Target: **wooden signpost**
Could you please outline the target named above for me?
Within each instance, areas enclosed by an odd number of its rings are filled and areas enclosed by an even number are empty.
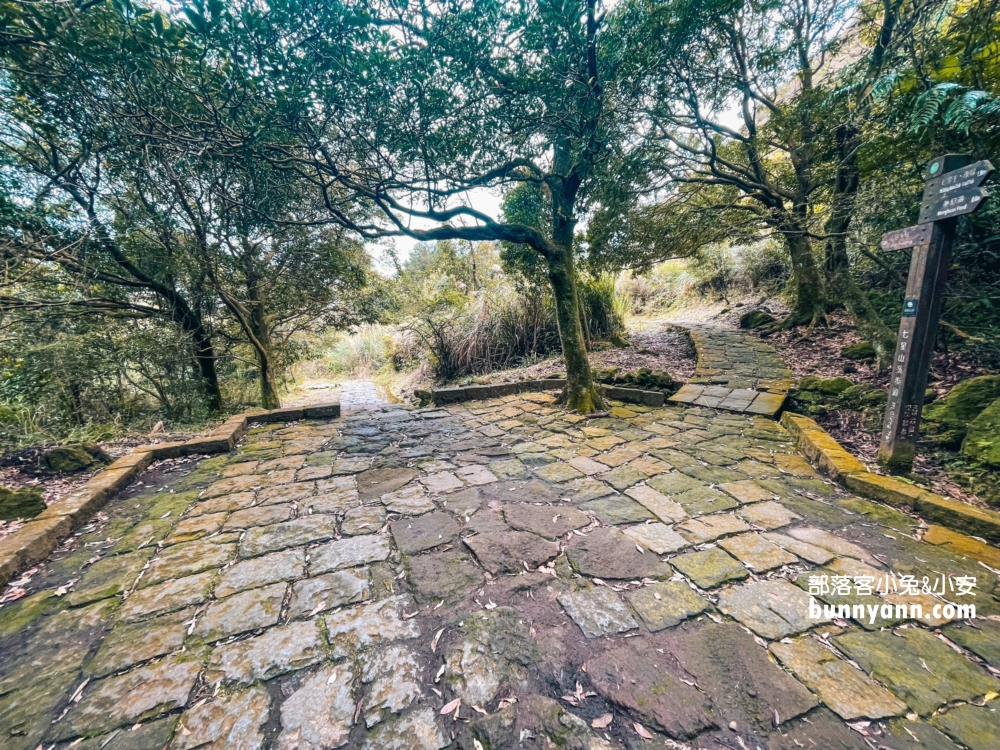
[[[957,218],[976,210],[988,196],[980,186],[994,170],[990,162],[983,160],[970,165],[969,157],[962,155],[945,155],[930,161],[925,174],[925,186],[918,224],[885,234],[881,244],[884,250],[913,249],[889,386],[879,452],[879,462],[897,473],[909,472],[912,467],[930,364],[940,317]]]

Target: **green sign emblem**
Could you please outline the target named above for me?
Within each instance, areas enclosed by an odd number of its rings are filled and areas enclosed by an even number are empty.
[[[935,162],[930,165],[929,170],[930,174],[932,175],[936,174],[939,170],[940,166],[939,162]]]

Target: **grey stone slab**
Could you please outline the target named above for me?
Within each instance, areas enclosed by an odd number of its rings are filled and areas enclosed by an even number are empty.
[[[481,586],[484,580],[483,572],[475,564],[470,556],[457,550],[451,550],[443,552],[426,554],[415,556],[403,556],[413,594],[418,603],[425,604],[444,600],[446,604],[455,604],[463,600],[468,593]]]
[[[299,581],[292,585],[287,615],[288,619],[294,619],[302,617],[311,617],[321,612],[346,605],[358,603],[369,599],[371,595],[367,571],[363,569],[340,570],[324,575]]]
[[[654,516],[645,507],[634,501],[621,495],[611,495],[579,504],[580,510],[595,515],[602,523],[611,524],[639,523],[648,520],[653,520]]]
[[[362,649],[391,643],[395,641],[419,637],[420,631],[419,626],[415,619],[404,619],[403,615],[412,605],[405,596],[396,596],[382,600],[339,611],[325,616],[327,631],[333,657],[339,659],[351,656]]]
[[[762,535],[770,541],[809,562],[820,565],[824,565],[835,558],[835,554],[828,550],[796,539],[780,533],[766,533]]]
[[[261,634],[245,640],[217,645],[210,656],[206,671],[206,680],[213,682],[221,679],[227,682],[248,684],[311,666],[325,659],[325,645],[316,620],[295,622],[272,628]]]
[[[807,636],[790,642],[771,643],[770,649],[786,668],[790,669],[802,682],[819,696],[823,702],[845,720],[878,719],[901,715],[907,711],[907,706],[862,672],[837,656],[833,651]]]
[[[359,495],[362,501],[372,500],[399,489],[409,483],[418,476],[418,472],[410,469],[400,468],[384,468],[365,471],[357,475],[357,483]]]
[[[558,600],[572,620],[576,623],[587,638],[610,636],[630,631],[638,627],[637,623],[628,608],[615,592],[603,587],[595,587],[580,591],[568,591],[559,595]]]
[[[363,535],[376,533],[386,523],[386,510],[377,506],[362,506],[347,511],[341,525],[341,533],[345,536]]]
[[[627,490],[625,494],[636,500],[665,523],[669,524],[685,520],[688,515],[685,509],[648,485],[637,485]]]
[[[303,679],[301,686],[285,700],[281,707],[281,719],[282,731],[277,740],[278,750],[328,750],[346,745],[354,722],[355,704],[352,688],[354,674],[348,665],[327,665]]]
[[[654,632],[677,625],[684,620],[696,616],[710,607],[710,602],[695,592],[684,581],[669,581],[656,583],[630,592],[625,597],[650,631]]]
[[[690,542],[685,539],[671,527],[661,523],[656,522],[623,527],[622,532],[633,539],[638,544],[648,550],[660,555],[672,553],[689,546]]]
[[[234,635],[271,626],[277,623],[287,586],[284,582],[236,593],[229,597],[212,602],[198,618],[193,633],[210,642]]]
[[[713,588],[727,581],[745,578],[749,575],[748,571],[737,561],[719,548],[712,548],[707,550],[687,553],[671,558],[671,564],[689,578],[702,589]]]
[[[502,510],[506,522],[515,530],[532,532],[548,539],[558,539],[574,529],[582,528],[590,524],[590,518],[579,510],[566,504],[561,506],[516,504],[504,506]]]
[[[424,491],[422,486],[414,484],[386,494],[381,497],[381,501],[388,512],[409,516],[420,515],[435,510],[436,506],[432,500]]]
[[[758,534],[751,533],[719,540],[719,545],[751,570],[758,573],[798,562],[798,558],[786,551],[781,547],[775,544]]]
[[[305,573],[305,552],[301,549],[289,549],[242,561],[224,570],[215,587],[215,595],[221,598],[248,589],[302,577]]]
[[[567,548],[568,559],[581,574],[602,579],[615,579],[636,580],[644,578],[662,578],[671,574],[670,566],[663,562],[652,552],[640,552],[634,540],[616,529],[606,528],[598,528],[583,536],[574,536]]]
[[[224,750],[228,748],[243,750],[261,750],[266,744],[265,726],[268,722],[271,705],[271,697],[263,686],[256,686],[244,691],[215,696],[213,700],[191,708],[182,715],[171,750],[192,750],[199,748],[206,750]],[[149,745],[150,750],[158,746]]]
[[[366,725],[370,728],[384,719],[401,713],[423,697],[424,670],[417,655],[402,645],[395,644],[380,650],[366,653],[362,656],[362,672],[361,679],[366,695],[364,713]]]
[[[300,546],[332,538],[336,533],[336,520],[333,516],[317,514],[269,526],[254,528],[247,531],[240,542],[240,556],[245,557],[253,557],[291,547]]]
[[[90,677],[98,678],[129,668],[136,664],[180,650],[188,627],[184,623],[193,616],[194,610],[185,610],[148,621],[135,624],[119,624],[104,639],[97,653],[87,666],[86,672]]]
[[[288,520],[292,514],[292,509],[290,505],[270,505],[256,507],[238,511],[230,515],[222,528],[227,531],[244,529],[259,526],[266,526]]]
[[[957,701],[971,701],[990,692],[1000,692],[1000,681],[952,650],[929,632],[918,628],[902,628],[895,631],[885,630],[877,632],[852,632],[833,638],[835,645],[855,661],[876,680],[887,687],[919,715],[926,716],[945,704]]]
[[[351,537],[327,543],[310,550],[309,561],[309,573],[313,576],[334,571],[339,569],[358,566],[386,560],[391,553],[391,545],[386,535],[377,534]]]
[[[390,529],[397,547],[405,554],[411,554],[430,549],[451,542],[458,536],[459,528],[454,519],[450,514],[443,512],[434,512],[414,518],[403,519],[395,521],[390,524]]]
[[[699,487],[672,496],[672,500],[684,508],[688,515],[692,517],[707,514],[730,510],[737,507],[737,503],[729,496],[708,487]]]
[[[1000,621],[978,618],[974,621],[959,623],[947,626],[944,630],[945,635],[950,639],[988,662],[995,668],[1000,669]]]
[[[222,566],[234,557],[236,552],[236,544],[218,544],[205,540],[200,540],[170,547],[159,553],[151,562],[137,585],[141,589],[170,579],[179,578]]]
[[[690,519],[675,526],[676,530],[693,544],[703,544],[724,536],[749,531],[749,527],[745,522],[733,515],[725,513],[718,513]]]
[[[119,611],[120,618],[124,621],[134,620],[155,614],[169,612],[206,601],[216,575],[216,571],[208,571],[196,575],[167,581],[135,592],[124,601]]]
[[[784,579],[775,579],[744,584],[724,590],[720,593],[718,607],[723,613],[731,616],[762,637],[773,640],[800,633],[830,620],[823,616],[814,619],[810,617],[810,597],[805,591]]]
[[[738,508],[736,514],[746,522],[760,529],[771,530],[785,526],[801,517],[775,501],[766,501]]]
[[[435,711],[430,708],[422,708],[381,723],[365,738],[359,750],[441,750],[449,745],[449,740],[436,722]]]
[[[972,750],[994,750],[1000,746],[1000,719],[995,708],[966,704],[957,706],[937,715],[930,720],[933,725]]]
[[[519,573],[525,570],[524,566],[534,569],[556,556],[559,551],[558,545],[529,532],[515,531],[490,533],[480,533],[463,540],[483,567],[495,575],[502,573]]]

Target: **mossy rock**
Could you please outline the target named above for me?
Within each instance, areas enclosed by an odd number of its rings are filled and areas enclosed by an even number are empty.
[[[860,342],[842,347],[841,354],[846,359],[863,361],[866,360],[874,360],[877,354],[873,346],[868,342]]]
[[[815,389],[823,393],[833,395],[839,395],[854,385],[849,379],[842,377],[833,378],[820,380]]]
[[[857,410],[863,407],[866,398],[876,389],[869,384],[864,384],[853,385],[840,393],[838,399],[840,403],[844,408]]]
[[[74,472],[98,466],[110,464],[112,460],[110,456],[95,445],[82,443],[54,447],[44,453],[42,459],[45,466],[51,471],[61,473]]]
[[[961,452],[965,456],[993,468],[1000,468],[1000,398],[997,398],[968,425],[967,433],[962,444]]]
[[[819,385],[822,381],[822,379],[816,376],[806,376],[799,381],[797,386],[799,390],[808,391],[819,390]]]
[[[753,329],[761,327],[771,323],[776,320],[771,314],[764,310],[755,310],[743,315],[740,319],[740,327],[744,329]]]
[[[969,379],[958,384],[947,394],[925,408],[923,412],[924,432],[927,439],[931,442],[947,448],[957,448],[961,444],[971,423],[991,404],[1000,397],[1000,375],[989,375]]]
[[[30,489],[11,490],[0,486],[0,520],[10,520],[31,518],[43,512],[47,507],[39,491]]]

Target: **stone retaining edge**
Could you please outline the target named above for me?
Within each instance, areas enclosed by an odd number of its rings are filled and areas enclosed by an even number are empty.
[[[303,407],[287,407],[268,411],[256,410],[232,416],[210,433],[187,441],[140,446],[131,453],[117,459],[80,488],[50,505],[40,514],[0,542],[0,587],[4,586],[17,574],[34,563],[44,560],[65,539],[88,520],[114,496],[123,490],[155,461],[187,455],[227,452],[233,449],[251,424],[298,420],[304,418],[336,418],[340,416],[340,403]]]
[[[1000,551],[971,537],[977,536],[996,544],[1000,543],[1000,513],[976,507],[937,495],[918,486],[871,472],[811,418],[787,412],[781,417],[781,423],[792,436],[797,446],[813,465],[849,490],[860,496],[914,513],[933,523],[924,539],[933,544],[945,544],[992,566],[1000,561]]]
[[[560,390],[566,387],[566,379],[547,379],[522,381],[500,384],[444,388],[431,391],[433,403],[437,406],[475,400],[484,400],[529,392],[537,392],[551,390]],[[601,393],[611,399],[654,407],[663,405],[666,397],[662,392],[617,387],[598,384]]]

